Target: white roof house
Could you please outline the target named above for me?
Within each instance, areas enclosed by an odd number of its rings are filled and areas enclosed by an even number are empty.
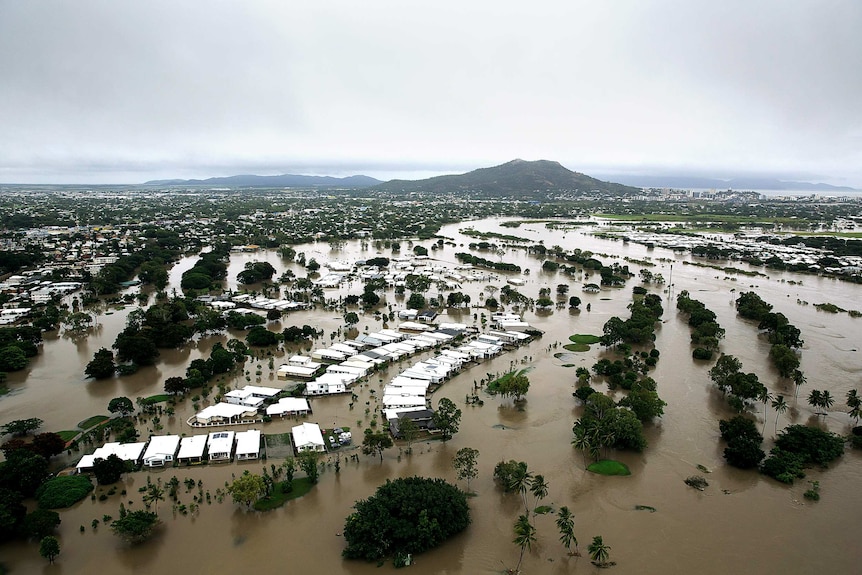
[[[244,460],[259,459],[260,453],[261,431],[253,429],[236,433],[236,447],[235,454],[237,460]]]
[[[228,423],[235,423],[245,419],[254,419],[257,414],[257,410],[251,407],[221,402],[204,409],[196,414],[193,418],[198,425],[214,425]]]
[[[228,391],[224,396],[227,402],[234,405],[244,406],[259,409],[263,404],[265,399],[255,396],[250,390],[244,389]]]
[[[180,442],[179,451],[177,455],[177,461],[181,463],[185,463],[202,462],[207,443],[208,435],[193,435],[195,436],[183,437]]]
[[[308,395],[319,395],[343,393],[347,391],[347,386],[351,383],[356,380],[355,376],[345,374],[325,373],[307,384],[305,394]]]
[[[111,454],[115,455],[124,461],[129,461],[138,463],[147,444],[143,442],[121,444],[117,442],[110,442],[101,447],[96,449],[93,454],[83,456],[76,467],[79,473],[91,469],[96,459],[107,459]]]
[[[253,396],[262,398],[267,399],[272,398],[278,395],[282,390],[278,388],[269,387],[252,385],[247,385],[242,389],[245,391],[249,391]]]
[[[161,467],[173,463],[179,447],[180,439],[179,435],[169,435],[165,436],[152,436],[143,455],[143,465],[150,467]]]
[[[272,416],[278,415],[283,417],[286,415],[306,415],[310,410],[308,402],[305,398],[286,397],[280,399],[277,403],[267,406],[266,411],[267,415]]]
[[[297,452],[312,450],[310,451],[325,452],[325,445],[320,427],[314,423],[305,422],[298,426],[294,426],[291,431],[295,448]]]
[[[231,431],[220,431],[210,433],[207,440],[210,461],[229,461],[232,457],[234,445],[235,432]]]

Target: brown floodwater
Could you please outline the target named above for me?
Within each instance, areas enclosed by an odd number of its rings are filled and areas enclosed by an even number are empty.
[[[807,478],[790,487],[724,464],[717,420],[733,415],[707,377],[708,364],[691,360],[688,325],[676,312],[674,297],[685,288],[715,311],[727,334],[721,350],[736,356],[775,393],[785,393],[793,408],[780,419],[778,429],[790,423],[814,424],[844,434],[852,424],[843,407],[845,392],[860,385],[862,320],[821,312],[809,304],[830,302],[846,309],[860,309],[862,287],[825,278],[770,272],[768,278],[729,278],[722,272],[681,264],[691,256],[590,237],[578,231],[547,230],[542,224],[526,224],[513,231],[491,220],[469,223],[473,227],[611,255],[599,258],[673,258],[672,284],[665,296],[665,313],[655,341],[662,358],[652,374],[667,405],[664,417],[647,426],[649,448],[643,453],[615,453],[634,473],[628,478],[603,477],[584,472],[582,454],[571,447],[571,427],[581,410],[572,393],[575,371],[553,356],[571,333],[601,333],[603,323],[616,314],[626,318],[633,285],[589,295],[580,291],[583,281],[540,271],[541,259],[510,249],[502,258],[532,270],[520,292],[535,298],[540,288],[566,282],[592,311],[525,312],[525,319],[546,333],[529,345],[463,371],[435,393],[434,402],[449,396],[463,409],[461,429],[449,443],[418,443],[409,457],[396,447],[386,452],[383,461],[360,455],[359,462],[342,460],[340,473],[333,472],[333,454],[319,484],[307,495],[269,513],[250,512],[230,502],[203,504],[195,515],[180,515],[168,500],[158,506],[164,526],[153,540],[134,548],[124,544],[102,524],[94,532],[90,521],[117,513],[120,502],[141,508],[140,487],[146,484],[146,472],[128,473],[121,484],[128,494],[111,496],[104,502],[86,500],[61,513],[61,553],[55,566],[49,568],[33,542],[0,545],[0,560],[14,573],[231,573],[380,573],[376,564],[341,560],[343,522],[355,501],[368,496],[386,479],[417,474],[456,479],[450,460],[461,446],[479,449],[479,476],[470,485],[477,495],[470,499],[472,523],[465,532],[435,550],[417,557],[412,573],[497,573],[518,563],[512,528],[521,506],[517,497],[503,493],[492,483],[493,466],[502,459],[522,460],[549,482],[548,506],[568,506],[575,515],[576,535],[584,551],[594,535],[602,535],[618,573],[858,573],[862,554],[856,542],[862,502],[862,457],[850,450],[827,470],[809,470]],[[181,351],[163,351],[159,364],[127,377],[95,382],[84,379],[83,368],[98,348],[111,346],[132,306],[100,315],[98,325],[87,338],[49,337],[25,373],[10,375],[12,393],[0,399],[0,421],[40,416],[47,430],[71,429],[90,414],[105,413],[108,401],[119,394],[133,398],[162,392],[164,378],[183,374],[187,365],[226,337],[205,337]],[[738,319],[733,304],[735,292],[753,289],[803,331],[802,367],[808,378],[796,406],[791,388],[781,382],[768,361],[768,346],[751,323]],[[381,388],[397,369],[397,365],[357,388],[359,399],[351,410],[349,395],[315,399],[309,421],[365,428]],[[536,517],[538,541],[524,559],[523,573],[598,572],[586,558],[566,557],[551,515]],[[514,367],[531,366],[531,388],[522,411],[508,401],[486,396],[482,407],[463,404],[475,381]],[[153,478],[199,479],[211,494],[245,469],[259,473],[265,462],[168,469],[151,473]],[[323,344],[344,324],[337,313],[314,309],[289,315],[282,324],[309,324],[324,328]],[[266,357],[246,363],[245,372],[230,379],[230,385],[279,385]],[[297,247],[322,263],[329,259],[354,259],[375,254],[355,241],[336,253],[325,243]],[[272,252],[232,255],[229,288],[246,262],[265,258],[279,270],[303,271]],[[837,403],[826,417],[816,416],[803,398],[814,388],[830,390]],[[164,432],[192,434],[185,421],[194,411],[188,398],[171,418],[163,417]],[[448,262],[471,241],[454,224],[441,231],[461,245],[431,252],[432,257]],[[698,472],[698,463],[710,469],[706,492],[692,490],[682,480]],[[604,354],[599,345],[564,361],[588,367]],[[476,304],[484,285],[504,286],[505,275],[494,281],[464,284]],[[802,498],[810,480],[820,481],[822,500],[813,504]],[[263,424],[264,433],[288,432],[294,420]],[[173,287],[195,258],[188,258],[176,265],[170,276]],[[775,416],[769,409],[764,448],[771,447]],[[358,328],[374,330],[382,323],[365,314]],[[450,318],[473,324],[473,309]],[[671,277],[670,264],[658,263],[652,271]],[[326,293],[360,293],[357,283]],[[140,423],[142,438],[151,433],[152,421]],[[181,489],[180,501],[188,506],[194,494]],[[387,301],[399,309],[406,301],[387,294]],[[751,408],[762,425],[763,405]],[[276,370],[285,351],[278,351],[273,363]],[[634,510],[637,505],[652,506],[656,512]]]

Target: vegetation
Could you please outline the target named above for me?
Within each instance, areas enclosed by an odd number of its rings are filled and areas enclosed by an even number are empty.
[[[149,539],[154,533],[161,522],[157,514],[152,512],[141,510],[126,512],[125,515],[111,523],[111,528],[114,533],[126,541],[133,544],[141,543]]]
[[[590,471],[597,474],[609,476],[626,476],[631,475],[630,469],[623,463],[613,460],[604,459],[592,463],[586,468]]]
[[[761,472],[783,483],[792,483],[794,479],[805,477],[803,468],[815,465],[822,467],[826,467],[828,463],[841,456],[844,451],[844,439],[836,434],[815,428],[802,425],[790,425],[777,437],[775,447],[771,450],[770,455],[763,463],[761,467]]]
[[[724,457],[730,465],[744,469],[756,468],[766,455],[761,448],[763,437],[757,430],[755,422],[743,416],[739,415],[729,420],[720,421],[719,426],[722,438],[728,443],[724,453]]]
[[[377,489],[374,495],[355,504],[355,511],[346,518],[343,532],[347,545],[343,552],[345,558],[376,561],[399,554],[415,554],[436,547],[452,536],[464,530],[470,522],[469,510],[465,494],[456,487],[440,479],[409,477],[388,481]]]
[[[53,564],[54,560],[60,553],[60,546],[57,538],[49,535],[42,538],[40,542],[39,550],[40,556],[48,560],[50,564]]]
[[[512,396],[516,402],[519,402],[522,398],[528,392],[530,385],[529,379],[525,375],[530,369],[521,369],[521,370],[509,372],[498,378],[488,383],[487,388],[488,392],[492,394],[498,394],[504,397]]]
[[[35,494],[40,508],[51,509],[66,508],[83,499],[94,489],[89,477],[85,475],[70,475],[68,476],[59,476],[49,479],[38,488]]]
[[[432,420],[434,427],[440,431],[443,442],[451,439],[454,434],[458,432],[462,413],[450,399],[445,397],[440,399],[437,410],[434,413]]]
[[[111,454],[106,458],[98,458],[94,460],[93,467],[93,472],[99,485],[106,485],[115,483],[120,480],[121,475],[126,471],[126,464],[116,454]]]
[[[235,503],[242,504],[248,508],[260,498],[265,491],[265,484],[263,478],[259,475],[250,473],[247,469],[238,477],[227,487],[227,491],[231,496]]]
[[[478,476],[478,471],[477,462],[479,451],[469,447],[465,447],[458,450],[453,460],[453,465],[459,480],[466,480],[468,494],[470,491],[470,484],[471,480]]]

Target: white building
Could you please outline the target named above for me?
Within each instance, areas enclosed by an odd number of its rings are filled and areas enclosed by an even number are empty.
[[[91,470],[96,459],[106,459],[111,455],[115,455],[122,460],[136,464],[140,462],[141,456],[147,444],[143,442],[121,444],[117,442],[110,442],[101,447],[96,449],[93,454],[83,456],[76,467],[79,473],[85,471]]]
[[[235,437],[235,432],[231,431],[219,431],[210,433],[207,440],[208,452],[208,459],[215,462],[224,461],[230,461],[233,453]]]
[[[277,403],[267,406],[266,411],[267,415],[271,416],[279,416],[283,417],[289,415],[307,415],[310,410],[308,402],[305,398],[286,397],[280,399]]]
[[[291,431],[295,450],[298,452],[307,451],[325,452],[325,445],[322,433],[318,424],[305,422],[298,426],[294,426]]]
[[[177,435],[168,435],[166,436],[152,436],[144,453],[142,461],[144,466],[151,467],[163,467],[167,465],[171,465],[174,461],[180,444],[180,437]]]
[[[183,437],[180,442],[179,451],[176,458],[179,463],[185,463],[189,464],[202,462],[206,448],[208,435],[194,435],[196,436]]]
[[[236,433],[236,447],[235,454],[237,460],[247,460],[258,459],[260,456],[261,431],[253,429]]]

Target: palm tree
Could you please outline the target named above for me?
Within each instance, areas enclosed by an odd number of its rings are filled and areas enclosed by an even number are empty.
[[[828,390],[824,390],[821,394],[821,406],[825,409],[830,409],[834,404],[834,399],[831,394]]]
[[[822,391],[814,389],[810,392],[808,398],[808,404],[813,407],[817,408],[821,406],[822,398]]]
[[[148,482],[146,492],[143,497],[143,500],[148,510],[151,504],[155,504],[155,511],[157,514],[158,501],[165,501],[164,490],[161,485],[161,479],[159,478],[156,483]]]
[[[767,422],[767,407],[774,398],[767,388],[763,385],[758,392],[758,398],[764,405],[764,415],[763,430],[765,430],[765,426]]]
[[[587,451],[592,452],[592,448],[591,441],[589,436],[582,427],[576,427],[575,436],[571,444],[577,449],[581,450],[585,469],[587,468],[586,457]]]
[[[534,516],[535,514],[535,509],[538,505],[538,502],[546,497],[548,493],[548,485],[542,474],[538,474],[533,477],[530,486],[530,491],[536,498],[534,506]]]
[[[529,513],[526,495],[531,483],[532,475],[527,468],[525,464],[521,466],[518,466],[517,470],[513,473],[510,479],[509,488],[510,490],[519,492],[522,496],[525,507],[525,513]]]
[[[776,411],[775,428],[775,433],[777,433],[777,426],[779,417],[787,411],[788,405],[784,399],[783,395],[778,395],[771,403],[772,408]]]
[[[858,425],[858,421],[862,413],[862,399],[859,395],[857,390],[853,389],[848,392],[846,396],[846,404],[850,409],[849,415],[853,418],[855,423]]]
[[[560,533],[560,540],[567,550],[569,555],[579,556],[578,545],[578,541],[574,534],[574,517],[566,506],[562,506],[558,512],[558,516],[556,520],[556,524]],[[570,551],[570,549],[573,542],[575,546],[575,552]]]
[[[792,378],[795,386],[795,402],[798,401],[798,396],[800,387],[808,381],[802,371],[798,369],[794,371]]]
[[[588,550],[592,562],[598,566],[601,566],[607,564],[609,555],[609,551],[611,548],[603,543],[602,536],[595,536],[591,544],[589,545]]]
[[[520,515],[514,526],[515,538],[513,542],[520,547],[520,554],[518,563],[513,573],[520,573],[520,568],[525,550],[531,549],[531,545],[536,539],[536,528],[531,524],[527,515]]]

